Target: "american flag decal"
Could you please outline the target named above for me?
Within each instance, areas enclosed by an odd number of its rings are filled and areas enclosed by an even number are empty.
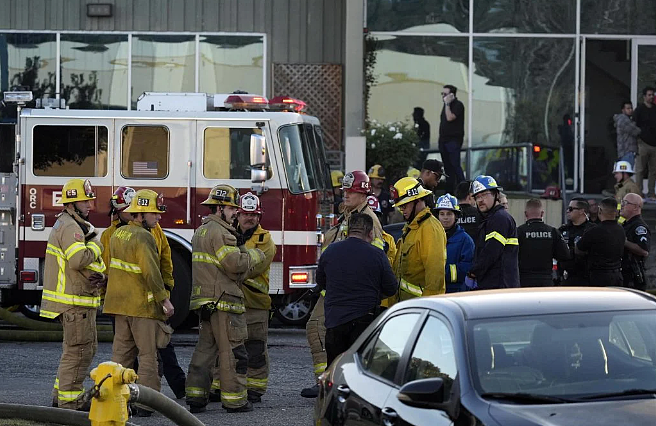
[[[158,176],[158,163],[155,161],[150,161],[146,162],[140,161],[134,161],[132,164],[132,171],[133,175],[137,175]]]

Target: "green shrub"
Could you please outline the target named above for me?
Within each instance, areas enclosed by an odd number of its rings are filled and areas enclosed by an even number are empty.
[[[379,164],[383,166],[387,179],[388,184],[392,185],[400,178],[406,176],[408,168],[413,165],[416,160],[419,150],[417,146],[418,141],[418,137],[413,126],[406,122],[389,122],[384,124],[373,120],[367,122],[367,128],[363,131],[363,135],[366,136],[366,159],[367,169],[375,164]]]

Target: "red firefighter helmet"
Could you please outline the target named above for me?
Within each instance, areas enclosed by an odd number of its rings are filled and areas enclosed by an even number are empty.
[[[251,192],[247,192],[247,193],[241,196],[239,202],[239,207],[238,212],[242,213],[263,214],[259,197]]]
[[[380,205],[379,201],[377,197],[373,195],[369,195],[367,198],[367,202],[368,206],[373,212],[377,213],[381,213]]]
[[[359,170],[355,170],[345,175],[342,181],[342,191],[351,191],[360,193],[365,194],[369,194],[371,191],[370,181],[368,175],[363,171]]]
[[[134,189],[130,187],[120,186],[115,191],[111,199],[111,206],[114,210],[118,211],[122,211],[129,207],[136,193]]]

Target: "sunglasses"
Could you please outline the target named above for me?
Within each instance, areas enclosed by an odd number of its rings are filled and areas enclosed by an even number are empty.
[[[574,210],[582,210],[582,208],[568,206],[567,208],[567,212],[572,212]]]
[[[620,206],[633,205],[638,205],[637,203],[633,203],[625,200],[622,200],[620,204],[622,205]]]

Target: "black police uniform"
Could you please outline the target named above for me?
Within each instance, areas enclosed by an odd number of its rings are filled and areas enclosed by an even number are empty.
[[[380,209],[381,209],[382,216],[380,220],[382,226],[387,225],[389,213],[391,213],[394,209],[390,201],[391,197],[389,192],[383,188],[380,194],[376,197],[378,200]]]
[[[575,254],[575,245],[586,231],[596,225],[587,220],[580,225],[575,225],[570,222],[562,226],[558,229],[569,248],[570,255],[568,260],[559,261],[558,266],[559,275],[563,278],[562,285],[567,286],[588,286],[587,261],[586,263],[587,256]],[[565,277],[563,272],[567,272],[567,276]]]
[[[475,254],[474,261],[470,273],[474,275],[480,289],[514,288],[519,286],[518,249],[517,231],[515,221],[503,206],[497,204],[488,214],[484,215],[475,241]]]
[[[625,249],[622,261],[622,273],[625,287],[629,287],[644,290],[646,287],[646,277],[644,263],[646,258],[634,254]],[[644,221],[640,214],[624,222],[623,226],[627,241],[637,244],[644,250],[648,252],[650,248],[651,234],[649,227]]]
[[[576,245],[580,251],[588,252],[589,286],[622,286],[623,281],[621,269],[622,257],[624,253],[625,233],[623,228],[618,224],[616,220],[604,220],[598,225],[586,231]]]
[[[520,283],[522,287],[542,287],[554,285],[552,275],[553,259],[566,260],[570,258],[569,248],[557,229],[544,223],[541,219],[530,219],[524,224],[518,227],[517,232],[519,244],[519,261]]]
[[[460,217],[458,217],[457,222],[474,241],[476,241],[478,230],[481,220],[481,216],[477,208],[469,204],[461,203],[463,204],[459,204],[461,213]]]

